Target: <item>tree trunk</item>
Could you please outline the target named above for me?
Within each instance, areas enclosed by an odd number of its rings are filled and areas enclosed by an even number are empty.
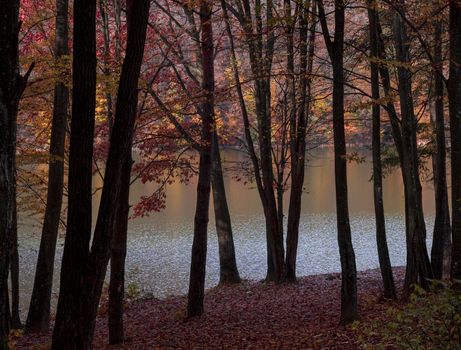
[[[249,0],[244,0],[234,14],[238,20],[244,31],[254,83],[254,92],[258,135],[256,140],[259,144],[259,159],[256,153],[249,118],[249,114],[243,96],[236,59],[234,40],[230,26],[226,3],[221,1],[226,23],[226,30],[229,38],[233,60],[232,64],[245,132],[245,137],[253,168],[259,194],[264,211],[266,226],[266,235],[268,270],[265,280],[278,282],[282,281],[284,276],[284,257],[283,234],[280,230],[276,200],[273,186],[274,182],[272,155],[271,95],[270,87],[271,79],[271,70],[273,58],[275,40],[274,29],[273,5],[271,1],[267,3],[265,16],[261,13],[264,7],[252,5]],[[266,27],[263,31],[263,17],[265,17]],[[252,13],[254,7],[254,17]]]
[[[72,113],[70,143],[68,186],[68,203],[67,226],[60,278],[60,291],[58,301],[56,320],[53,334],[52,349],[83,349],[88,347],[82,333],[82,315],[86,309],[82,301],[83,289],[88,287],[83,279],[88,261],[92,222],[92,166],[96,92],[96,32],[95,28],[96,8],[96,2],[92,0],[81,0],[74,3],[73,66]]]
[[[150,0],[127,2],[128,24],[128,35],[126,53],[123,64],[117,97],[116,111],[100,204],[97,220],[92,243],[91,251],[86,250],[82,252],[80,257],[72,255],[74,265],[83,265],[76,282],[69,283],[68,276],[62,289],[74,284],[78,292],[74,300],[75,304],[63,303],[69,299],[69,290],[65,289],[65,293],[58,307],[58,314],[53,339],[52,349],[59,349],[72,347],[86,349],[91,347],[98,307],[108,262],[110,257],[110,251],[116,216],[120,191],[122,165],[131,149],[135,122],[138,93],[138,83],[144,50],[149,12]],[[94,4],[87,4],[86,8],[90,12],[84,17],[90,22],[94,25]],[[80,7],[74,20],[85,14]],[[87,35],[87,39],[91,42],[94,38],[91,32]],[[65,255],[67,249],[71,249],[73,245],[65,246]],[[73,135],[71,133],[71,152]],[[64,264],[66,256],[63,256],[63,268]],[[86,154],[90,161],[92,156]],[[82,256],[85,257],[82,264]]]
[[[21,329],[22,326],[20,318],[19,305],[19,264],[18,241],[17,211],[16,196],[16,176],[14,176],[14,185],[13,204],[14,208],[13,219],[13,224],[11,234],[11,255],[10,259],[11,287],[11,329]]]
[[[460,64],[461,60],[461,4],[457,1],[452,0],[450,3],[450,26],[449,30],[450,34],[450,74],[448,86],[449,107],[450,121],[451,151],[452,196],[452,255],[451,278],[458,281],[461,280],[461,68]]]
[[[308,40],[308,26],[309,6],[305,7],[300,19],[300,78],[299,89],[300,97],[298,105],[296,106],[297,114],[297,119],[291,120],[295,127],[291,132],[293,139],[291,143],[291,185],[287,227],[286,250],[286,277],[288,281],[292,282],[296,281],[296,264],[301,208],[301,201],[302,197],[305,173],[306,153],[306,132],[311,103],[311,78],[309,77],[312,72],[315,46],[316,13],[317,5],[313,1],[311,7],[312,13],[310,31]]]
[[[8,335],[10,327],[10,316],[8,292],[8,276],[12,241],[11,236],[14,222],[15,194],[15,173],[17,116],[19,101],[33,67],[33,64],[23,78],[20,74],[19,69],[18,36],[20,27],[19,18],[19,0],[0,0],[0,6],[1,10],[0,15],[0,199],[0,292],[2,296],[0,300],[0,347],[8,349]]]
[[[433,235],[433,241],[431,253],[431,263],[435,279],[441,279],[444,277],[448,277],[450,273],[451,239],[451,231],[446,172],[446,150],[445,131],[444,108],[444,82],[442,77],[436,71],[434,74],[435,121],[436,141],[436,152],[433,158],[433,166],[435,194],[435,203],[436,211]],[[437,64],[441,65],[443,59],[441,34],[442,36],[443,25],[442,21],[437,21],[435,30],[434,41],[434,59]]]
[[[122,166],[120,191],[113,235],[111,246],[110,270],[109,297],[109,310],[108,314],[109,332],[109,344],[118,344],[124,342],[124,324],[123,320],[124,308],[125,284],[125,264],[127,249],[127,242],[129,211],[129,200],[132,162],[131,151],[126,155],[126,159]],[[119,65],[121,58],[120,27],[120,22],[121,10],[119,0],[113,0],[115,16],[115,59]],[[109,130],[109,136],[112,132],[114,120],[113,119],[112,94],[109,90],[106,92],[107,104],[107,110]],[[110,52],[110,40],[109,25],[107,15],[105,13],[104,25],[105,51],[108,56]],[[104,74],[110,76],[110,67],[106,65]],[[99,6],[103,5],[107,6],[107,2],[101,2]]]
[[[376,224],[376,231],[378,255],[383,283],[383,294],[385,298],[393,299],[397,298],[392,270],[387,243],[383,199],[382,169],[381,158],[381,125],[380,106],[378,101],[380,97],[379,80],[379,69],[378,64],[372,61],[371,66],[371,84],[373,104],[372,109],[372,142],[373,164],[373,179],[374,201]],[[378,39],[377,22],[377,13],[373,6],[373,0],[368,0],[368,9],[371,53],[371,58],[377,59],[379,56]]]
[[[413,106],[411,71],[403,65],[397,67],[398,86],[402,119],[402,169],[404,180],[406,203],[407,259],[406,272],[403,295],[404,299],[408,298],[413,284],[418,284],[425,288],[429,286],[429,279],[433,277],[432,271],[426,245],[426,231],[422,203],[422,189],[419,176],[419,163],[417,145],[417,122]],[[394,16],[393,31],[397,61],[407,64],[410,62],[409,51],[410,46],[404,22],[400,15],[396,13]],[[398,4],[400,11],[404,12],[404,0],[399,0]]]
[[[348,207],[347,172],[347,165],[344,120],[344,83],[343,60],[344,35],[345,6],[342,0],[335,0],[335,22],[334,43],[330,38],[323,2],[319,0],[319,11],[323,34],[326,43],[333,68],[333,124],[335,159],[335,179],[337,218],[338,241],[340,255],[342,276],[341,297],[341,316],[340,323],[343,325],[349,324],[358,318],[357,309],[357,276],[355,259],[355,255],[352,243]]]
[[[111,247],[109,297],[109,344],[115,344],[122,343],[124,339],[124,325],[123,321],[124,303],[124,296],[125,288],[124,284],[125,270],[125,261],[127,250],[127,235],[129,212],[129,201],[132,161],[130,150],[122,167],[121,174],[121,181],[119,198],[114,230]]]
[[[416,119],[414,114],[411,90],[411,72],[402,66],[397,67],[399,83],[399,92],[401,100],[401,110],[402,120],[400,120],[393,102],[389,98],[392,94],[389,69],[384,65],[379,65],[383,89],[387,99],[386,108],[388,112],[395,144],[399,157],[404,187],[407,252],[407,271],[403,299],[408,298],[410,291],[410,285],[420,282],[427,287],[427,276],[431,274],[429,261],[425,239],[425,229],[424,216],[422,210],[421,187],[419,176],[416,136]],[[408,43],[404,25],[401,18],[395,13],[394,26],[394,38],[398,61],[409,62],[408,51]],[[382,30],[376,13],[379,60],[386,60],[385,49],[382,37]],[[400,11],[404,11],[400,4]],[[421,269],[417,271],[420,264]]]
[[[64,163],[65,139],[67,120],[67,113],[69,101],[69,91],[61,76],[55,86],[54,95],[54,105],[50,145],[50,151],[48,175],[48,184],[47,201],[34,283],[26,325],[26,330],[30,332],[44,332],[48,330],[50,323],[50,304],[52,289],[55,254],[62,204],[64,177]],[[68,0],[56,0],[56,7],[57,11],[56,22],[55,58],[58,62],[64,55],[68,55]]]
[[[220,267],[220,284],[233,283],[240,283],[240,278],[236,261],[233,235],[230,215],[226,196],[220,152],[219,147],[219,136],[215,127],[212,136],[212,163],[211,178],[216,225],[216,229],[218,240]]]
[[[210,196],[212,157],[212,135],[214,126],[214,91],[215,87],[214,70],[214,51],[212,17],[212,2],[207,1],[203,1],[200,6],[201,41],[203,81],[202,82],[202,89],[206,95],[202,107],[203,112],[202,119],[201,144],[199,170],[199,176],[197,190],[196,208],[194,224],[194,232],[190,273],[190,281],[189,286],[187,311],[188,317],[200,316],[204,310],[203,302],[204,298],[206,265],[208,216]]]

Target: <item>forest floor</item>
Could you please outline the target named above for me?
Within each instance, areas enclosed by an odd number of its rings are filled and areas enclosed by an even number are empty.
[[[327,274],[299,278],[297,284],[271,284],[252,281],[245,281],[239,285],[221,286],[207,290],[205,298],[205,312],[203,316],[186,320],[185,313],[187,300],[186,296],[174,297],[163,300],[153,298],[134,300],[126,306],[125,323],[126,338],[123,346],[108,346],[108,331],[106,307],[102,307],[97,320],[94,341],[94,349],[332,349],[345,350],[360,349],[357,332],[351,327],[339,327],[340,301],[340,288],[341,282],[339,274]],[[369,270],[359,273],[358,281],[360,317],[362,321],[382,318],[392,303],[381,298],[381,279],[379,270]],[[15,340],[17,349],[47,349],[50,345],[50,333],[38,336],[24,335]],[[393,273],[400,290],[404,274],[404,268],[396,268]]]

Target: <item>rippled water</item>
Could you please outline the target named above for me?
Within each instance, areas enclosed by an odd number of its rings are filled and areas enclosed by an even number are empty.
[[[163,212],[130,222],[129,229],[126,282],[143,293],[159,297],[187,293],[195,200],[195,185],[173,184],[167,194],[167,208]],[[332,154],[330,150],[319,150],[314,155],[307,170],[305,187],[307,192],[303,199],[298,256],[298,275],[307,275],[340,271],[339,255],[336,237],[336,221],[334,201],[334,183]],[[228,175],[226,182],[234,234],[238,266],[241,276],[250,279],[264,279],[266,269],[265,223],[256,190],[233,180]],[[348,168],[349,196],[352,234],[358,270],[378,267],[375,238],[375,226],[372,202],[372,185],[369,181],[371,173],[371,164],[350,164]],[[405,264],[405,250],[403,204],[403,195],[400,175],[397,171],[385,179],[384,186],[388,240],[392,264],[396,266]],[[21,276],[21,306],[23,314],[27,309],[32,287],[39,244],[39,227],[22,226],[19,241]],[[207,288],[216,285],[219,279],[219,267],[217,242],[213,219],[211,214],[207,266]],[[432,232],[434,206],[433,201],[433,191],[429,183],[424,183],[424,197],[428,237]],[[60,239],[57,252],[54,291],[54,304],[57,299],[59,268],[64,240]],[[149,193],[150,185],[135,184],[132,191],[132,204],[141,195]],[[228,150],[225,157],[234,160],[240,156]]]

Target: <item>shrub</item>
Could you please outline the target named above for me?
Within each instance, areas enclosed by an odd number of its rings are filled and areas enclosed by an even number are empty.
[[[354,326],[359,333],[359,339],[364,349],[376,349],[451,350],[461,349],[461,292],[453,289],[448,285],[435,280],[432,285],[431,291],[426,291],[416,286],[408,304],[399,308],[393,307],[388,310],[385,319],[377,321],[359,323]]]

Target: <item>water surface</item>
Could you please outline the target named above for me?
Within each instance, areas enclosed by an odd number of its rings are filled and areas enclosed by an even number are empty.
[[[167,189],[167,208],[159,213],[153,213],[149,217],[132,220],[129,225],[127,264],[127,283],[131,289],[160,298],[187,292],[192,238],[196,188],[194,179],[189,186],[177,183]],[[305,188],[306,192],[303,197],[297,265],[298,276],[341,271],[336,236],[335,195],[333,154],[331,149],[319,149],[312,153],[306,172]],[[241,276],[250,279],[263,279],[266,271],[265,225],[260,202],[255,186],[236,181],[227,173],[225,181],[234,234],[238,266]],[[348,167],[349,203],[353,241],[358,270],[379,267],[376,249],[372,183],[369,181],[371,177],[371,166],[369,159],[364,164],[350,163]],[[386,213],[386,225],[392,265],[403,265],[405,260],[404,213],[403,191],[400,171],[395,171],[384,179],[384,202]],[[27,310],[32,286],[38,252],[40,227],[27,225],[20,227],[19,247],[20,253],[21,308],[23,313]],[[210,287],[216,285],[219,279],[218,249],[212,207],[210,218],[206,286]],[[434,195],[431,182],[423,182],[423,197],[429,241],[433,229]],[[141,195],[148,195],[155,185],[136,182],[132,188],[130,202],[135,203]],[[54,291],[54,304],[57,298],[59,270],[62,253],[63,239],[59,239],[57,252]],[[227,149],[223,154],[226,161],[243,160],[243,154]],[[96,217],[98,199],[96,195],[94,209]],[[284,207],[288,208],[288,197]]]

